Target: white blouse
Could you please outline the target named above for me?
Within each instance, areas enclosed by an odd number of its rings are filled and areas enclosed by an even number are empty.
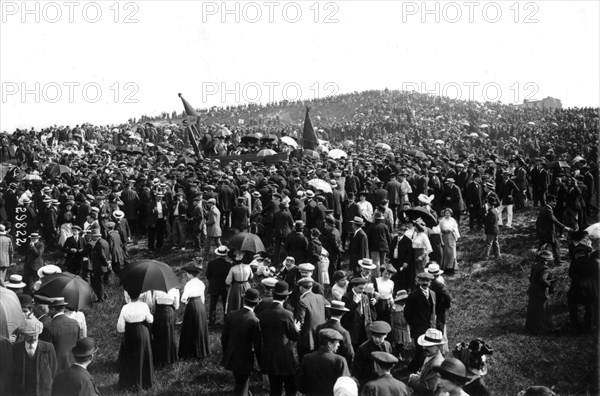
[[[360,201],[356,202],[359,208],[360,213],[362,217],[364,217],[367,221],[372,222],[373,220],[373,207],[371,203],[369,201],[365,200],[366,201]]]
[[[205,294],[204,296],[205,287],[204,283],[200,279],[196,278],[192,278],[191,280],[187,282],[185,286],[183,292],[181,296],[181,303],[186,304],[190,298],[200,297],[203,304],[205,301]]]
[[[175,288],[171,288],[167,293],[158,290],[153,292],[154,294],[154,301],[155,305],[172,305],[175,310],[179,309],[180,303],[180,297],[179,290]]]
[[[441,232],[449,232],[453,233],[454,237],[454,238],[458,240],[460,238],[460,234],[459,230],[458,225],[455,219],[451,217],[449,218],[443,217],[439,220],[439,224]]]
[[[80,338],[87,337],[87,325],[84,313],[80,311],[65,311],[65,316],[66,316],[77,321],[80,329],[79,334]]]
[[[432,252],[433,250],[430,242],[428,237],[427,237],[426,233],[422,232],[423,233],[414,233],[414,235],[412,239],[412,245],[413,249],[424,249],[424,253],[428,254]]]
[[[125,327],[126,323],[137,323],[145,321],[149,323],[153,323],[153,317],[147,304],[143,302],[139,301],[134,301],[123,306],[118,319],[117,326],[117,331],[121,333],[125,332]]]
[[[385,281],[383,277],[378,277],[380,278],[376,278],[377,288],[377,290],[380,296],[380,299],[387,300],[391,300],[393,295],[394,283],[391,279],[386,280]]]

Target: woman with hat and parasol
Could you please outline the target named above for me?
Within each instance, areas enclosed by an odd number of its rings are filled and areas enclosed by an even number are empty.
[[[198,277],[201,269],[193,265],[183,268],[187,281],[181,296],[181,303],[186,304],[180,336],[179,347],[179,358],[202,358],[210,354],[208,335],[208,328],[206,311],[204,305],[205,295],[204,291],[205,287],[203,283]]]
[[[138,391],[152,387],[154,379],[154,372],[153,357],[149,324],[153,323],[154,319],[147,304],[139,300],[139,290],[128,290],[131,301],[122,307],[117,324],[117,331],[124,334],[118,357],[119,367],[119,380],[118,385],[121,390],[129,390]]]
[[[554,259],[552,253],[547,250],[541,250],[536,256],[530,275],[530,285],[528,289],[529,301],[528,300],[526,323],[526,330],[531,333],[538,334],[550,332],[555,330],[552,319],[552,315],[549,302],[550,294],[550,289],[553,283],[552,274],[549,269],[548,263]]]

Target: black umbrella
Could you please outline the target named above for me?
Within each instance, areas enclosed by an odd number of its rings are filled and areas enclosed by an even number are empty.
[[[243,143],[255,143],[259,141],[260,140],[259,136],[254,134],[250,134],[250,135],[243,136],[240,141]]]
[[[404,211],[404,214],[412,221],[417,220],[415,219],[421,218],[425,223],[428,228],[432,228],[438,224],[434,217],[430,214],[428,210],[422,207],[414,207]]]
[[[78,311],[85,307],[92,307],[93,303],[93,291],[89,283],[78,276],[68,272],[46,275],[42,280],[42,283],[38,293],[45,296],[53,298],[58,297],[64,297],[69,307],[73,310]]]
[[[137,294],[152,290],[160,290],[166,292],[171,289],[179,286],[179,282],[177,277],[171,268],[165,263],[153,260],[144,260],[128,264],[120,273],[121,283],[125,289],[130,294]]]
[[[266,251],[263,243],[259,236],[251,233],[242,232],[236,234],[232,236],[229,240],[228,246],[233,250],[248,251],[254,253],[262,252]]]

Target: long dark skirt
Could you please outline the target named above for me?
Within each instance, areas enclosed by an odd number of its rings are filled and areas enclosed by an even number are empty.
[[[175,329],[176,315],[174,307],[171,305],[156,305],[156,310],[154,316],[154,322],[152,326],[153,342],[153,351],[155,364],[160,365],[171,364],[177,361],[177,347],[175,341]]]
[[[208,333],[207,317],[204,305],[199,297],[188,299],[181,329],[179,345],[179,358],[202,358],[210,354],[209,346]]]
[[[538,334],[550,332],[554,330],[552,315],[550,308],[549,299],[542,297],[529,297],[526,320],[526,328],[529,333]]]
[[[441,243],[442,245],[442,238],[440,234],[430,234],[429,238],[433,251],[429,255],[429,259],[441,265],[442,264],[443,252],[442,254],[443,249]]]
[[[119,354],[119,388],[123,390],[138,391],[152,387],[154,371],[150,331],[146,322],[126,323],[125,331]]]

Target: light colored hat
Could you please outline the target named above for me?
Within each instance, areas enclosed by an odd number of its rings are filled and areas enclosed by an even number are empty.
[[[305,195],[306,193],[307,198],[313,198],[315,197],[315,193],[311,190],[306,190]]]
[[[209,203],[216,204],[216,199],[214,198],[210,198],[205,202]]]
[[[114,210],[112,214],[115,219],[120,219],[124,218],[125,215],[123,211],[119,210]]]
[[[39,278],[43,278],[44,276],[59,273],[63,272],[62,271],[59,266],[54,265],[50,264],[48,265],[42,266],[42,267],[38,269],[37,274]]]
[[[340,376],[336,381],[334,385],[333,392],[334,396],[354,396],[358,395],[358,387],[356,381],[352,377],[346,376]]]
[[[327,308],[330,310],[341,312],[349,312],[349,309],[345,307],[345,303],[343,301],[333,300],[331,301],[331,305],[326,307]]]
[[[426,271],[433,275],[440,275],[444,273],[444,271],[440,269],[440,265],[434,262],[431,262],[427,267],[425,270]]]
[[[426,331],[426,333],[420,336],[417,341],[419,345],[426,347],[429,346],[433,346],[442,345],[446,343],[446,342],[443,338],[442,332],[434,328],[431,328]]]
[[[430,204],[433,200],[436,197],[433,195],[428,196],[424,194],[419,194],[418,198],[419,202],[426,204]]]
[[[22,280],[22,276],[17,274],[14,274],[9,277],[9,281],[5,284],[6,287],[10,289],[20,289],[25,287],[26,285]]]
[[[269,277],[262,280],[261,282],[265,287],[274,288],[278,281],[278,279],[273,277]]]
[[[394,299],[395,303],[397,301],[402,301],[407,299],[408,297],[408,292],[405,290],[399,290],[397,293],[395,298]]]
[[[19,332],[24,335],[30,335],[28,336],[38,335],[42,333],[44,325],[36,318],[32,315],[24,319],[26,320],[19,326]]]
[[[313,264],[309,263],[303,263],[298,265],[298,270],[301,271],[314,271],[315,267]]]
[[[358,263],[362,268],[372,270],[376,268],[376,265],[374,264],[372,259],[368,258],[364,258],[360,260],[358,260]]]
[[[214,253],[218,256],[226,256],[229,251],[228,247],[223,245],[221,245],[214,250]]]
[[[7,231],[6,233],[6,227],[2,224],[0,224],[0,235],[6,235]]]

